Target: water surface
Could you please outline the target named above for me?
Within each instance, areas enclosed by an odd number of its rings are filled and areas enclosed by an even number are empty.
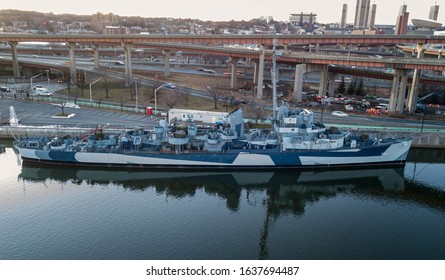
[[[189,259],[445,259],[445,190],[444,176],[445,164],[440,150],[412,150],[406,167],[402,169],[382,169],[306,172],[289,171],[283,172],[150,172],[98,169],[41,167],[24,165],[10,145],[0,156],[0,259]]]

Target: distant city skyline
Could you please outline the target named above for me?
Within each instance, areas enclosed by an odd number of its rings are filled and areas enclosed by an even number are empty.
[[[87,0],[66,1],[54,0],[22,0],[18,1],[8,0],[1,0],[0,9],[16,9],[29,11],[50,12],[57,14],[69,13],[70,14],[91,15],[97,12],[106,13],[110,12],[122,16],[187,18],[216,21],[243,20],[247,21],[255,18],[272,16],[277,21],[288,21],[290,13],[316,13],[318,21],[322,23],[340,23],[343,4],[348,4],[347,23],[354,23],[356,0],[315,0],[311,1],[281,0],[277,2],[262,0],[258,0],[254,2],[229,0],[220,1],[186,0],[172,0],[168,1],[144,2],[140,0],[112,1],[108,0],[97,0],[93,1]],[[416,0],[394,1],[374,0],[370,2],[377,5],[375,24],[395,24],[400,6],[404,3],[408,6],[409,18],[409,24],[412,18],[428,19],[431,6],[437,4],[441,6],[439,2],[432,0],[420,1]],[[440,7],[438,21],[445,24],[445,4]]]

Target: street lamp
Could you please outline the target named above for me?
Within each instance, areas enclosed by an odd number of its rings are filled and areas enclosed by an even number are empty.
[[[45,70],[47,75],[47,87],[49,87],[50,80],[49,75],[49,70],[47,70],[49,69]]]
[[[43,73],[39,73],[41,74],[38,74],[34,76],[30,77],[30,81],[31,91],[33,88],[33,79],[38,77],[42,75],[43,75]]]
[[[135,112],[139,111],[138,110],[138,81],[137,83],[138,79],[137,77],[134,77],[135,85],[136,102]]]
[[[161,85],[154,90],[155,104],[155,115],[159,114],[158,113],[157,108],[157,90],[158,90],[165,86],[165,84],[163,84]]]
[[[90,101],[91,103],[92,101],[92,85],[97,82],[101,80],[101,79],[101,78],[94,81],[89,84]]]

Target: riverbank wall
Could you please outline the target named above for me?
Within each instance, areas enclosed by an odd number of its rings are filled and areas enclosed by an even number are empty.
[[[402,131],[382,129],[378,129],[366,130],[354,128],[349,130],[353,133],[367,134],[373,138],[402,137],[413,137],[413,147],[424,148],[440,148],[445,149],[445,132],[425,131]],[[93,129],[91,128],[63,127],[55,126],[45,127],[23,126],[12,127],[8,126],[0,126],[0,138],[7,139],[12,139],[20,137],[43,135],[49,135],[60,136],[69,135],[73,137],[80,136],[90,133]],[[103,128],[103,131],[107,133],[119,134],[124,130],[120,129]]]

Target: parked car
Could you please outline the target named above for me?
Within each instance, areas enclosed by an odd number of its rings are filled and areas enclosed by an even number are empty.
[[[10,88],[6,87],[0,87],[0,91],[3,92],[9,92],[12,90]]]
[[[348,117],[348,114],[345,113],[341,111],[333,111],[331,114],[331,115],[339,117]]]
[[[36,95],[40,96],[44,96],[48,97],[52,96],[52,93],[48,90],[45,88],[37,88],[32,92]]]

